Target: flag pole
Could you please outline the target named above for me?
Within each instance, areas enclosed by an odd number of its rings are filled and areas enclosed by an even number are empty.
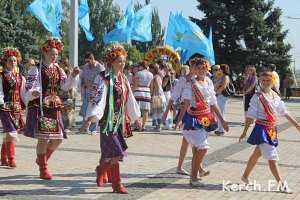
[[[71,12],[70,17],[71,15],[70,25],[70,29],[69,39],[70,43],[69,52],[70,62],[71,66],[78,66],[78,9],[78,0],[71,0]]]

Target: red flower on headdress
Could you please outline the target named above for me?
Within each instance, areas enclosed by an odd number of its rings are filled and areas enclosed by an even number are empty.
[[[111,63],[116,60],[119,56],[123,56],[127,57],[127,53],[123,46],[119,45],[114,45],[114,46],[107,50],[106,56],[105,57],[105,61],[110,64]]]
[[[63,44],[59,38],[49,37],[51,38],[48,38],[46,42],[42,45],[42,50],[46,52],[53,48],[57,49],[59,53],[60,52],[61,52],[63,48]]]
[[[20,63],[21,59],[21,55],[20,51],[16,48],[10,47],[8,47],[4,49],[3,52],[2,61],[5,62],[6,62],[6,61],[8,58],[13,56],[17,58],[17,62]]]

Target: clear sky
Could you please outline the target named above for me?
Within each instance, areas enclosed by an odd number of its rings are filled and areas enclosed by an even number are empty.
[[[275,6],[279,7],[283,10],[282,21],[284,25],[284,29],[288,29],[289,31],[287,38],[287,41],[294,47],[291,51],[292,56],[296,63],[296,68],[300,70],[300,19],[297,20],[289,19],[285,16],[297,17],[295,18],[300,18],[300,0],[275,0]],[[166,26],[168,22],[168,18],[170,11],[182,11],[184,15],[189,16],[194,16],[200,18],[204,15],[195,7],[199,4],[196,0],[151,0],[151,4],[158,9],[160,17],[161,17],[162,23]],[[129,0],[114,0],[114,2],[120,6],[122,10],[125,10]],[[143,0],[134,0],[142,3],[146,2]],[[294,62],[293,65],[294,67]]]

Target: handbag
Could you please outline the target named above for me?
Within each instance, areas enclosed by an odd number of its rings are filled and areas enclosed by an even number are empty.
[[[163,100],[161,95],[160,94],[164,92],[160,91],[160,88],[157,82],[154,82],[154,87],[153,91],[154,90],[152,98],[152,105],[151,103],[152,109],[163,109]]]
[[[50,117],[50,116],[48,117],[44,116],[43,107],[43,103],[42,96],[41,94],[39,98],[40,102],[40,116],[38,119],[38,131],[41,133],[59,133],[59,124],[56,115],[56,118]],[[42,72],[41,74],[42,66],[40,61],[39,74],[39,78],[41,89],[42,87]]]
[[[57,133],[59,132],[59,128],[57,119],[46,117],[43,116],[39,118],[38,123],[39,121],[38,126],[38,131],[42,133]]]
[[[162,109],[163,108],[163,104],[162,97],[160,96],[153,96],[152,99],[152,108],[155,109]]]
[[[222,91],[222,95],[226,97],[229,97],[235,95],[236,91],[234,84],[233,85],[232,81],[230,81],[227,87]]]

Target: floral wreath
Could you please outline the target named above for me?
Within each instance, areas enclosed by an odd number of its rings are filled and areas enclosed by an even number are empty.
[[[173,65],[176,72],[179,73],[181,68],[180,59],[180,58],[179,54],[169,47],[165,46],[161,47],[157,47],[149,51],[146,55],[144,61],[147,63],[152,62],[157,58],[160,56],[167,56],[170,60],[170,61]]]
[[[57,49],[59,53],[62,51],[63,47],[64,46],[62,42],[59,38],[51,37],[49,38],[48,38],[44,44],[42,46],[42,51],[47,52],[51,49],[53,48]]]
[[[118,44],[113,45],[111,48],[110,47],[107,51],[105,57],[105,63],[106,61],[109,65],[110,64],[116,60],[119,56],[123,56],[127,57],[127,53],[123,46]]]
[[[201,66],[202,66],[208,71],[212,70],[211,69],[211,66],[208,61],[209,60],[207,60],[204,58],[194,57],[196,58],[191,59],[190,62],[192,63],[201,64]]]
[[[18,65],[20,63],[22,58],[21,59],[21,54],[19,50],[16,48],[10,47],[6,47],[8,48],[4,48],[2,55],[1,61],[3,62],[3,65],[9,57],[13,56],[17,58]]]

